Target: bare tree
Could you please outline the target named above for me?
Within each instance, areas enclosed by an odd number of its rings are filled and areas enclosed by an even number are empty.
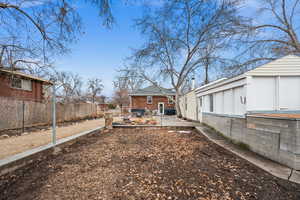
[[[35,0],[17,0],[15,1],[0,1],[0,30],[1,34],[0,41],[0,65],[3,67],[9,67],[13,69],[28,69],[32,72],[31,68],[38,67],[44,67],[50,64],[51,57],[68,52],[67,45],[75,40],[75,35],[81,31],[81,21],[79,16],[74,7],[70,1],[57,1],[47,0],[43,1]]]
[[[117,70],[118,74],[113,82],[115,89],[119,89],[120,90],[124,89],[128,91],[128,92],[132,92],[143,87],[144,83],[145,83],[145,79],[144,79],[139,76],[137,76],[135,72],[130,69],[133,69],[129,66],[125,66]]]
[[[43,71],[50,66],[56,55],[64,54],[69,52],[68,44],[77,41],[77,35],[81,33],[81,26],[82,22],[77,10],[74,0],[16,0],[12,1],[8,0],[0,0],[0,67],[10,68],[13,70],[23,70],[32,73]],[[85,0],[99,8],[99,14],[103,20],[104,25],[110,27],[114,21],[111,11],[111,7],[110,0]]]
[[[92,78],[88,80],[87,84],[89,92],[89,93],[91,96],[92,101],[94,104],[96,97],[100,95],[103,89],[104,85],[102,84],[102,80],[98,78]]]
[[[147,14],[142,18],[137,21],[137,25],[143,34],[147,36],[147,41],[142,48],[135,51],[133,56],[137,66],[131,68],[133,72],[155,85],[158,85],[157,79],[161,79],[165,81],[169,81],[176,92],[176,100],[180,97],[184,85],[190,73],[203,66],[207,56],[204,52],[210,44],[217,44],[217,46],[225,46],[232,35],[239,33],[237,24],[241,23],[242,18],[237,15],[237,11],[238,1],[232,0],[212,1],[214,0],[185,0],[171,1],[166,1],[161,7],[154,11]],[[180,117],[181,113],[178,100],[176,101],[176,109]]]
[[[127,89],[116,89],[114,92],[113,97],[112,99],[114,103],[120,106],[122,110],[123,105],[124,106],[128,106],[129,104],[129,100],[130,102],[129,98],[128,91]]]
[[[100,103],[106,103],[108,98],[106,98],[108,97],[104,95],[100,95],[99,99],[98,97]]]
[[[58,90],[58,96],[61,96],[64,102],[72,102],[80,100],[82,96],[82,84],[83,86],[82,78],[77,74],[76,74],[69,72],[56,72],[52,75],[50,80],[54,82],[57,86]]]
[[[251,23],[241,24],[245,31],[237,43],[239,47],[236,56],[232,65],[232,70],[236,71],[237,69],[243,71],[248,70],[260,64],[276,59],[276,58],[290,54],[300,54],[299,28],[300,28],[300,0],[260,0],[256,13],[253,17]]]

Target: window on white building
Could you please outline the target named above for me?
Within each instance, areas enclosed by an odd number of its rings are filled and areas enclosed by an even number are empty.
[[[214,103],[213,94],[211,94],[209,95],[210,107],[210,112],[214,112]]]
[[[199,100],[200,107],[202,107],[203,103],[202,100],[203,102],[202,97],[200,97]]]
[[[147,104],[152,104],[153,100],[152,96],[147,96]]]

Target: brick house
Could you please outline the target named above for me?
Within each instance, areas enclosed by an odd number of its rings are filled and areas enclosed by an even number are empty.
[[[175,92],[171,89],[160,88],[155,86],[150,86],[145,88],[137,90],[129,94],[130,100],[130,108],[131,112],[139,112],[143,113],[147,110],[149,110],[158,114],[175,114]]]
[[[33,101],[40,102],[44,100],[47,92],[52,84],[51,82],[40,78],[17,71],[13,71],[1,68],[0,69],[0,97],[9,97],[20,100],[29,101]]]

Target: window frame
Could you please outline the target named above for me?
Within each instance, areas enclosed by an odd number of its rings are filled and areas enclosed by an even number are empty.
[[[170,96],[166,97],[168,98],[168,104],[174,104],[175,98],[174,96]]]
[[[210,101],[209,106],[209,111],[213,113],[214,111],[214,94],[209,94],[209,103]]]
[[[12,78],[11,79],[11,88],[18,89],[22,89],[22,79],[20,78],[14,77]],[[16,84],[15,84],[17,80],[18,81],[20,82]],[[17,85],[21,84],[20,85],[20,86]]]
[[[199,103],[200,107],[203,107],[203,102],[202,95],[199,99]]]
[[[153,96],[147,96],[146,99],[147,104],[153,104]],[[150,101],[148,100],[151,99]]]
[[[28,91],[32,91],[32,80],[28,79],[24,79],[16,77],[15,77],[11,79],[11,88],[21,90]],[[15,82],[16,80],[20,81],[20,87],[14,84],[14,80]],[[28,85],[31,87],[29,89],[24,86],[26,81],[27,83],[28,81]]]
[[[26,79],[21,79],[22,83],[22,89],[26,91],[32,91],[32,80]],[[28,86],[31,87],[29,89],[24,87],[25,83],[24,85],[24,82],[28,82]]]

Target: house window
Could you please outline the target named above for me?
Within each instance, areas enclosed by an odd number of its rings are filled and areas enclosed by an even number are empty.
[[[13,89],[14,88],[21,89],[23,90],[32,91],[32,85],[31,80],[27,80],[18,78],[13,78],[12,81],[11,85]]]
[[[13,78],[12,81],[12,87],[15,88],[22,89],[22,80],[18,78]]]
[[[147,96],[147,104],[152,104],[153,100],[152,96]]]
[[[200,107],[202,107],[202,103],[203,105],[202,101],[202,97],[200,97],[199,100]]]
[[[209,95],[210,105],[210,112],[214,112],[214,105],[213,94],[211,94]]]
[[[174,98],[175,100],[174,96],[169,96],[168,99],[168,103],[170,104],[174,104],[174,100],[175,102]]]
[[[32,91],[32,85],[31,80],[26,80],[22,79],[22,88],[23,90]]]

